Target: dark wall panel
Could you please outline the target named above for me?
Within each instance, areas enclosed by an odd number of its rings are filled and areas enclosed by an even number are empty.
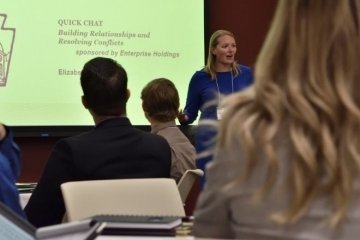
[[[225,29],[235,33],[237,44],[237,61],[246,65],[253,66],[266,34],[269,26],[276,6],[277,0],[211,0],[209,7],[209,17],[208,22],[209,26],[208,35],[219,29]]]

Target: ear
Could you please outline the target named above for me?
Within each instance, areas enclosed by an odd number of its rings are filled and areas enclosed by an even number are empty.
[[[145,113],[144,105],[144,101],[142,101],[142,108]]]
[[[131,94],[129,89],[127,89],[126,92],[126,103],[130,97]]]
[[[148,112],[144,111],[144,116],[147,117],[145,118],[149,120],[149,117]]]
[[[89,105],[85,97],[84,98],[84,94],[81,98],[83,106],[87,109],[89,109]]]
[[[216,55],[216,47],[212,47],[211,49],[211,53],[214,55]]]
[[[145,110],[144,105],[144,101],[142,101],[142,108],[145,116],[147,120],[149,120],[150,123],[151,121],[150,117],[147,111]]]

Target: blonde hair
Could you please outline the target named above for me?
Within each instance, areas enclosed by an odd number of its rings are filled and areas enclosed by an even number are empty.
[[[214,54],[212,52],[215,47],[216,49],[216,47],[218,43],[218,39],[223,36],[230,36],[234,38],[235,40],[235,37],[233,33],[229,31],[225,30],[218,30],[214,32],[210,38],[209,45],[207,61],[207,63],[204,69],[205,71],[211,75],[211,79],[214,80],[216,77],[216,73],[215,64],[216,58]],[[232,64],[231,69],[232,73],[234,76],[238,75],[239,71],[236,61],[235,60]]]
[[[256,151],[262,149],[266,157],[267,169],[266,179],[257,193],[261,196],[266,195],[274,185],[281,164],[276,143],[280,132],[285,133],[289,140],[290,159],[283,159],[290,162],[288,181],[291,196],[287,207],[283,212],[272,214],[272,219],[281,224],[293,223],[302,217],[317,196],[327,196],[332,204],[332,211],[328,221],[333,226],[338,225],[346,216],[353,189],[354,179],[359,176],[360,158],[360,75],[359,0],[280,0],[270,29],[255,66],[255,84],[246,91],[235,94],[227,98],[224,104],[227,110],[220,125],[217,147],[228,151],[239,147],[231,140],[238,139],[245,150],[246,166],[244,175],[240,182],[244,183],[251,175],[258,161]]]

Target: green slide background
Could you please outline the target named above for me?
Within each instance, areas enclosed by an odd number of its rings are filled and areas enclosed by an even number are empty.
[[[0,40],[4,53],[11,57],[6,85],[0,87],[0,121],[12,126],[38,126],[89,125],[93,124],[91,116],[83,107],[81,103],[82,92],[80,86],[79,75],[63,75],[59,74],[60,69],[75,72],[80,71],[84,63],[97,55],[79,55],[79,51],[101,51],[106,52],[102,56],[113,58],[123,65],[128,74],[131,96],[129,100],[127,109],[129,118],[134,125],[148,125],[141,108],[140,93],[145,84],[154,78],[165,77],[173,81],[178,88],[181,100],[181,106],[184,108],[188,84],[193,73],[204,65],[204,0],[104,0],[100,1],[76,0],[51,1],[45,0],[1,0],[0,14],[7,14],[4,28],[15,28],[16,32],[12,52],[10,52],[10,43],[8,31],[0,30]],[[90,36],[91,31],[96,32],[128,33],[135,34],[135,37]],[[147,52],[151,56],[118,56],[122,51]],[[165,56],[161,57],[152,55],[154,51],[169,53],[174,53],[177,57]],[[76,39],[82,43],[74,44],[59,44],[62,40],[72,41]],[[117,45],[99,45],[98,41],[106,42],[111,41]],[[58,35],[61,31],[77,33],[70,35]],[[78,36],[79,32],[87,33],[87,36]],[[0,27],[4,19],[0,17]]]

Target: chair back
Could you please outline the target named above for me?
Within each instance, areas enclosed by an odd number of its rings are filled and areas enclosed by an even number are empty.
[[[101,214],[120,215],[145,215],[168,216],[185,216],[185,212],[176,183],[173,179],[163,178],[145,178],[143,179],[126,179],[104,180],[95,180],[68,182],[61,184],[61,190],[63,195],[68,221],[75,221]]]
[[[177,184],[179,191],[183,204],[185,204],[185,202],[197,178],[198,178],[204,175],[204,174],[203,170],[199,169],[190,169],[185,172]]]

